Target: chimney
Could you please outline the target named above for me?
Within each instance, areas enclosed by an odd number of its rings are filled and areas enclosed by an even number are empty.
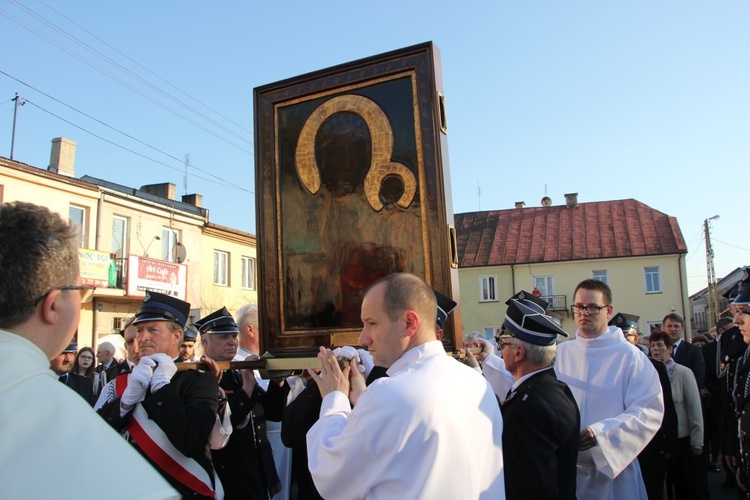
[[[48,171],[71,177],[75,176],[74,168],[76,147],[76,142],[63,137],[59,137],[52,140],[52,144],[50,160],[50,164],[48,167]]]
[[[146,193],[163,198],[171,200],[176,201],[176,185],[172,183],[163,183],[159,184],[145,185],[140,187],[140,190]]]
[[[182,202],[201,208],[203,207],[202,202],[203,198],[201,194],[191,194],[187,195],[182,195]]]
[[[574,208],[578,206],[578,202],[577,199],[578,193],[570,193],[564,195],[566,200],[566,206],[569,208]]]
[[[525,208],[525,202],[523,201],[518,201],[520,202],[515,202],[515,208],[517,209],[521,209]]]

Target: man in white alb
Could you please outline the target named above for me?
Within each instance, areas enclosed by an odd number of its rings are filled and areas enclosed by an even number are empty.
[[[582,429],[579,442],[577,485],[578,499],[646,499],[647,497],[637,457],[659,429],[663,416],[664,404],[658,376],[650,361],[634,346],[626,341],[620,328],[607,326],[613,311],[611,289],[600,280],[587,279],[577,285],[574,294],[574,302],[571,308],[577,325],[576,339],[559,345],[555,369],[558,379],[568,384],[579,406]]]
[[[361,317],[364,326],[358,343],[368,347],[376,365],[386,367],[388,375],[366,386],[354,360],[342,373],[334,353],[322,348],[319,355],[322,379],[311,373],[312,379],[318,383],[323,399],[319,419],[307,434],[309,468],[317,489],[326,499],[379,498],[486,498],[505,499],[502,447],[502,418],[497,400],[488,384],[479,373],[447,356],[441,342],[436,339],[436,299],[432,289],[415,275],[398,273],[385,277],[370,287],[362,302]],[[350,400],[357,403],[352,410]]]

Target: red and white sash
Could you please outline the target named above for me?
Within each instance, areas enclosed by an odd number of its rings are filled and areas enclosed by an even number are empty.
[[[186,456],[174,447],[164,432],[148,415],[140,402],[134,408],[126,428],[141,449],[159,468],[190,489],[202,495],[220,500],[224,495],[220,480],[214,472],[215,489],[207,471],[195,460]],[[115,389],[116,397],[120,397],[127,386],[127,374],[117,375],[115,382]]]

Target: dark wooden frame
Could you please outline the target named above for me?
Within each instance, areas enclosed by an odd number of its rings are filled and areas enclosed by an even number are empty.
[[[434,289],[458,301],[457,260],[450,193],[447,151],[447,129],[438,49],[432,42],[422,44],[330,68],[260,87],[254,89],[257,228],[261,341],[261,349],[275,355],[292,356],[313,354],[319,346],[356,345],[361,326],[336,326],[318,325],[308,328],[292,328],[285,325],[284,281],[281,219],[284,194],[281,189],[280,152],[288,151],[289,140],[297,144],[300,137],[279,137],[279,113],[291,106],[317,99],[322,102],[361,91],[392,80],[408,78],[412,87],[411,99],[418,126],[414,126],[418,163],[407,166],[415,176],[422,234],[422,253],[424,273],[421,277]],[[444,329],[444,343],[449,350],[461,345],[460,307],[449,316]]]

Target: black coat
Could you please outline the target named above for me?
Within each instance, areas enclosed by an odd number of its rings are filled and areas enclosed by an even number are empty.
[[[271,447],[267,437],[266,426],[266,419],[280,420],[288,391],[270,381],[268,392],[263,391],[257,384],[250,398],[242,388],[242,376],[238,370],[226,370],[219,385],[225,390],[231,413],[232,433],[226,446],[222,449],[211,452],[214,465],[223,485],[226,499],[268,498],[281,490],[281,484],[276,470]]]
[[[148,415],[165,433],[172,445],[184,455],[193,459],[213,478],[213,470],[208,451],[209,440],[216,418],[218,403],[218,381],[212,374],[190,370],[176,373],[168,384],[152,394],[149,388],[146,398],[142,404]],[[122,431],[130,420],[132,412],[127,413],[124,417],[120,417],[120,397],[104,405],[98,412],[118,432]],[[203,498],[192,490],[172,477],[147,457],[132,437],[128,440],[162,475],[184,498]]]
[[[93,383],[89,378],[70,372],[63,376],[65,379],[57,378],[62,382],[84,398],[89,405],[93,406],[96,401],[94,396],[93,387]]]
[[[705,386],[705,371],[706,367],[701,348],[700,346],[682,340],[679,345],[677,352],[672,356],[675,362],[691,369],[696,379],[699,389],[703,389]]]
[[[731,450],[737,450],[737,427],[735,413],[735,406],[732,396],[737,365],[747,346],[744,341],[738,327],[734,326],[721,334],[718,345],[720,361],[720,368],[722,375],[720,376],[721,388],[720,394],[722,403],[721,414],[721,429],[722,449],[731,454]]]
[[[577,404],[568,386],[557,379],[553,369],[547,369],[533,375],[522,383],[516,390],[511,392],[501,407],[503,418],[503,445],[506,497],[510,499],[576,499],[577,460],[580,428],[580,416]]]
[[[664,363],[650,358],[651,361],[659,376],[665,409],[661,425],[658,431],[640,454],[638,455],[638,459],[647,493],[649,499],[662,498],[667,464],[668,459],[676,454],[679,450],[678,437],[678,422],[668,373]]]

